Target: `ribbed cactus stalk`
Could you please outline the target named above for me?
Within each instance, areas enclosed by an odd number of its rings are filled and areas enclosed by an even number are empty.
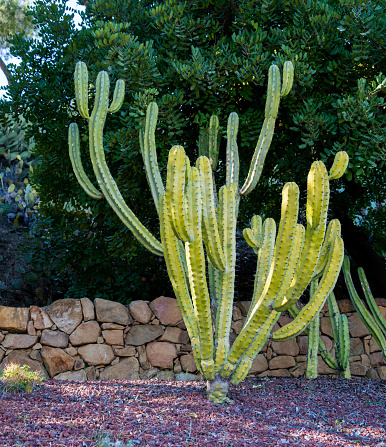
[[[358,273],[362,288],[364,292],[367,303],[369,307],[370,311],[366,308],[356,290],[351,277],[350,266],[350,259],[345,255],[343,265],[343,271],[349,294],[354,306],[362,321],[376,341],[381,349],[383,358],[386,362],[386,320],[380,312],[372,294],[363,268],[358,268]]]
[[[312,280],[317,284],[311,300],[299,313],[293,321],[273,334],[273,339],[279,341],[294,337],[304,330],[319,311],[335,284],[343,259],[343,240],[334,231],[326,229],[329,194],[329,175],[324,164],[319,161],[313,163],[308,177],[307,226],[298,224],[299,188],[295,183],[286,183],[282,193],[281,219],[278,228],[272,219],[253,218],[251,227],[244,232],[245,238],[257,254],[257,268],[251,307],[243,328],[231,347],[229,339],[233,305],[236,253],[236,234],[239,200],[256,186],[271,142],[281,97],[290,92],[293,78],[292,62],[285,62],[282,83],[279,68],[272,64],[268,76],[268,92],[265,111],[265,118],[248,174],[243,186],[239,187],[239,160],[237,143],[238,117],[236,113],[230,113],[227,127],[226,182],[217,192],[213,172],[218,156],[218,118],[212,117],[207,139],[200,138],[201,146],[208,140],[208,148],[201,148],[201,155],[193,167],[181,146],[172,147],[169,154],[165,187],[157,163],[155,137],[158,109],[155,103],[149,104],[144,128],[140,133],[140,145],[149,185],[159,214],[161,242],[157,241],[139,221],[125,203],[106,165],[103,147],[103,129],[107,113],[116,111],[123,100],[123,88],[119,80],[112,103],[109,107],[109,80],[106,71],[97,76],[95,105],[90,116],[88,108],[87,67],[79,62],[75,74],[76,98],[80,114],[89,120],[89,139],[91,160],[100,191],[94,186],[81,167],[79,141],[75,124],[70,125],[69,142],[74,171],[81,185],[90,196],[97,198],[106,198],[123,222],[144,245],[155,254],[164,256],[169,276],[191,340],[194,357],[198,368],[208,381],[208,396],[215,403],[225,402],[229,381],[237,384],[245,378],[255,357],[270,336],[271,331],[281,312],[293,306]],[[347,165],[347,155],[342,152],[335,161],[334,173],[330,173],[331,178],[337,178]]]

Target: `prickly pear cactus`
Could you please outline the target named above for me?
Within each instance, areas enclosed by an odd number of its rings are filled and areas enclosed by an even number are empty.
[[[264,121],[246,179],[239,186],[239,161],[237,139],[239,121],[237,113],[230,113],[227,128],[226,183],[218,190],[214,179],[213,168],[218,158],[218,118],[212,116],[209,132],[199,140],[201,157],[192,166],[182,146],[173,146],[169,152],[166,185],[162,181],[157,161],[155,135],[158,113],[157,103],[149,103],[144,127],[139,134],[141,151],[149,185],[159,217],[161,241],[157,240],[141,223],[124,201],[106,163],[103,146],[103,130],[107,114],[117,112],[124,99],[123,81],[117,81],[113,98],[110,103],[109,78],[106,72],[100,72],[96,80],[96,94],[93,109],[89,112],[88,77],[86,64],[77,63],[74,79],[78,109],[82,117],[88,119],[90,135],[89,150],[97,185],[89,179],[82,166],[78,128],[74,122],[69,129],[69,149],[73,168],[80,185],[93,198],[106,199],[117,215],[143,245],[155,254],[164,257],[170,279],[190,338],[197,367],[208,381],[207,395],[215,403],[225,402],[229,383],[238,384],[246,377],[254,359],[270,336],[276,341],[288,340],[300,334],[318,313],[335,284],[343,261],[343,241],[330,222],[327,228],[327,216],[329,200],[329,181],[343,174],[348,159],[344,152],[338,153],[330,175],[321,161],[313,162],[307,181],[307,227],[298,223],[299,187],[293,182],[285,184],[282,194],[281,220],[278,225],[270,218],[264,220],[259,216],[253,217],[251,228],[245,230],[244,237],[257,255],[257,265],[252,303],[243,328],[231,347],[229,339],[234,293],[237,218],[241,197],[251,192],[259,180],[267,153],[271,143],[281,98],[291,91],[294,68],[289,60],[283,67],[283,80],[278,66],[272,64],[268,73],[268,87]],[[271,336],[271,331],[282,311],[289,309],[296,303],[311,281],[315,281],[315,289],[309,303],[302,308],[292,322],[282,327]]]

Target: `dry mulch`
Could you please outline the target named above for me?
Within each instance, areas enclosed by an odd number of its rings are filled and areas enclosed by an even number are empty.
[[[51,446],[56,447],[97,446],[95,435],[101,431],[112,439],[120,439],[126,443],[133,441],[133,446],[172,446],[176,447],[217,446],[369,446],[386,447],[386,382],[381,380],[317,378],[313,380],[286,378],[248,379],[237,387],[231,387],[231,402],[218,407],[207,400],[204,382],[126,381],[64,382],[52,380],[45,381],[39,390],[26,394],[0,396],[0,446]]]

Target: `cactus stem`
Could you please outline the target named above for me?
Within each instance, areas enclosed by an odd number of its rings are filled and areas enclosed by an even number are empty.
[[[229,379],[222,377],[217,373],[212,380],[207,380],[207,396],[210,401],[216,404],[222,404],[226,402],[228,392],[229,384]]]

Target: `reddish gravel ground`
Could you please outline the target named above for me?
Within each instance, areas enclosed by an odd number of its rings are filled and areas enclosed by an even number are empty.
[[[379,380],[346,380],[321,378],[311,381],[304,379],[271,378],[267,379],[251,379],[236,387],[231,388],[231,402],[222,406],[213,405],[206,399],[204,382],[126,381],[62,382],[51,380],[44,382],[40,389],[30,394],[4,395],[0,398],[0,447],[17,446],[88,447],[97,445],[95,435],[101,431],[112,439],[120,439],[126,443],[133,441],[132,446],[171,446],[176,447],[217,446],[369,446],[386,447],[386,382]]]

